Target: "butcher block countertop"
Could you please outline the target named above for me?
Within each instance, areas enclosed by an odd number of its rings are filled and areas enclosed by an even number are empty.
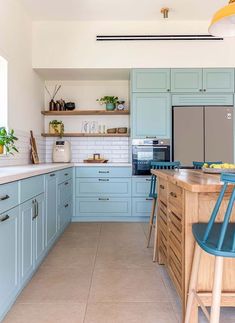
[[[179,186],[188,191],[201,193],[199,192],[219,192],[223,184],[220,180],[220,174],[206,174],[201,170],[189,169],[179,169],[174,170],[152,170],[151,172],[158,177],[162,178]]]

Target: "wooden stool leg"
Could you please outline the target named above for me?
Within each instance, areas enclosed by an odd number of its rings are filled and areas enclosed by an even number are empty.
[[[219,323],[220,313],[221,294],[223,270],[223,257],[215,257],[215,264],[214,279],[213,283],[212,300],[211,310],[210,319],[210,323]]]
[[[201,255],[201,251],[202,251],[199,245],[196,242],[195,247],[195,248],[193,260],[191,275],[190,279],[188,296],[187,301],[186,311],[184,323],[189,323],[192,311],[192,307],[194,302],[194,298],[197,287],[198,274],[199,270],[200,261]]]
[[[154,240],[154,244],[153,257],[153,262],[156,262],[157,261],[158,249],[158,233],[157,222],[155,226]]]
[[[148,237],[147,244],[147,248],[149,247],[150,243],[151,235],[154,222],[154,218],[156,205],[156,198],[154,198],[153,201],[152,205],[152,209],[150,218],[149,223]]]

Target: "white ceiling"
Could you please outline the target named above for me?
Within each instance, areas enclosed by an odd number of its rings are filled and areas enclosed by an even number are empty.
[[[133,20],[154,20],[158,21],[163,19],[160,13],[160,9],[165,6],[170,7],[169,20],[209,20],[215,11],[228,3],[228,0],[146,0],[145,1],[139,0],[21,0],[24,4],[35,21],[36,20],[104,20],[108,21]]]

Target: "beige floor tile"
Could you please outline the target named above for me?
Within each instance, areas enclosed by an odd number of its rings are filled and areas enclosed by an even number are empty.
[[[111,270],[108,269],[104,270],[97,269],[94,271],[91,289],[89,298],[89,302],[148,302],[167,301],[168,299],[166,292],[166,289],[162,281],[160,276],[155,269],[133,269]]]
[[[94,266],[95,257],[97,250],[96,248],[89,248],[71,247],[60,245],[59,247],[57,244],[49,254],[42,264],[42,266],[47,266],[56,268],[61,267],[68,268],[73,267],[77,268],[80,266],[86,266],[87,268],[88,269]]]
[[[83,323],[85,313],[86,305],[85,303],[77,303],[75,304],[67,303],[65,304],[16,304],[11,312],[7,316],[3,322],[6,323],[55,323],[53,322],[60,323]]]
[[[101,223],[97,223],[79,222],[75,222],[77,223],[72,223],[67,227],[66,232],[77,232],[82,233],[87,232],[88,234],[93,233],[99,233],[101,229]]]
[[[95,268],[104,269],[120,269],[131,268],[133,269],[137,268],[147,269],[151,268],[155,268],[155,264],[152,261],[152,255],[146,247],[129,247],[125,246],[119,247],[114,247],[106,246],[108,247],[99,248],[96,260]]]
[[[87,311],[85,319],[85,323],[175,323],[176,319],[171,306],[169,303],[96,303],[88,305]]]
[[[115,232],[119,234],[126,233],[131,233],[138,234],[138,233],[142,234],[143,231],[141,223],[102,223],[101,230],[101,235],[104,234],[111,232]]]
[[[61,246],[74,247],[78,247],[85,248],[83,247],[91,248],[95,248],[98,246],[99,240],[99,233],[97,232],[92,233],[82,232],[70,232],[66,231],[58,241],[56,245],[57,246]]]
[[[57,269],[46,267],[41,267],[29,284],[23,291],[18,300],[19,303],[45,303],[52,302],[50,303],[69,302],[85,302],[87,299],[91,281],[92,269],[81,266],[77,268],[61,268]]]

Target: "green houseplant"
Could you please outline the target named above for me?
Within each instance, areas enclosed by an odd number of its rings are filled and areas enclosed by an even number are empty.
[[[96,100],[101,104],[106,104],[106,109],[107,111],[111,111],[115,109],[118,99],[118,97],[114,96],[105,96],[99,99]]]
[[[14,131],[13,129],[12,129],[8,131],[5,127],[1,127],[0,130],[0,154],[3,154],[4,152],[4,147],[6,152],[7,153],[12,154],[13,156],[14,152],[18,152],[18,150],[15,145],[15,141],[16,141],[19,139],[15,136]]]
[[[53,121],[50,121],[49,126],[49,132],[52,134],[56,134],[60,136],[61,138],[64,133],[64,125],[62,121],[55,120],[51,120]]]

